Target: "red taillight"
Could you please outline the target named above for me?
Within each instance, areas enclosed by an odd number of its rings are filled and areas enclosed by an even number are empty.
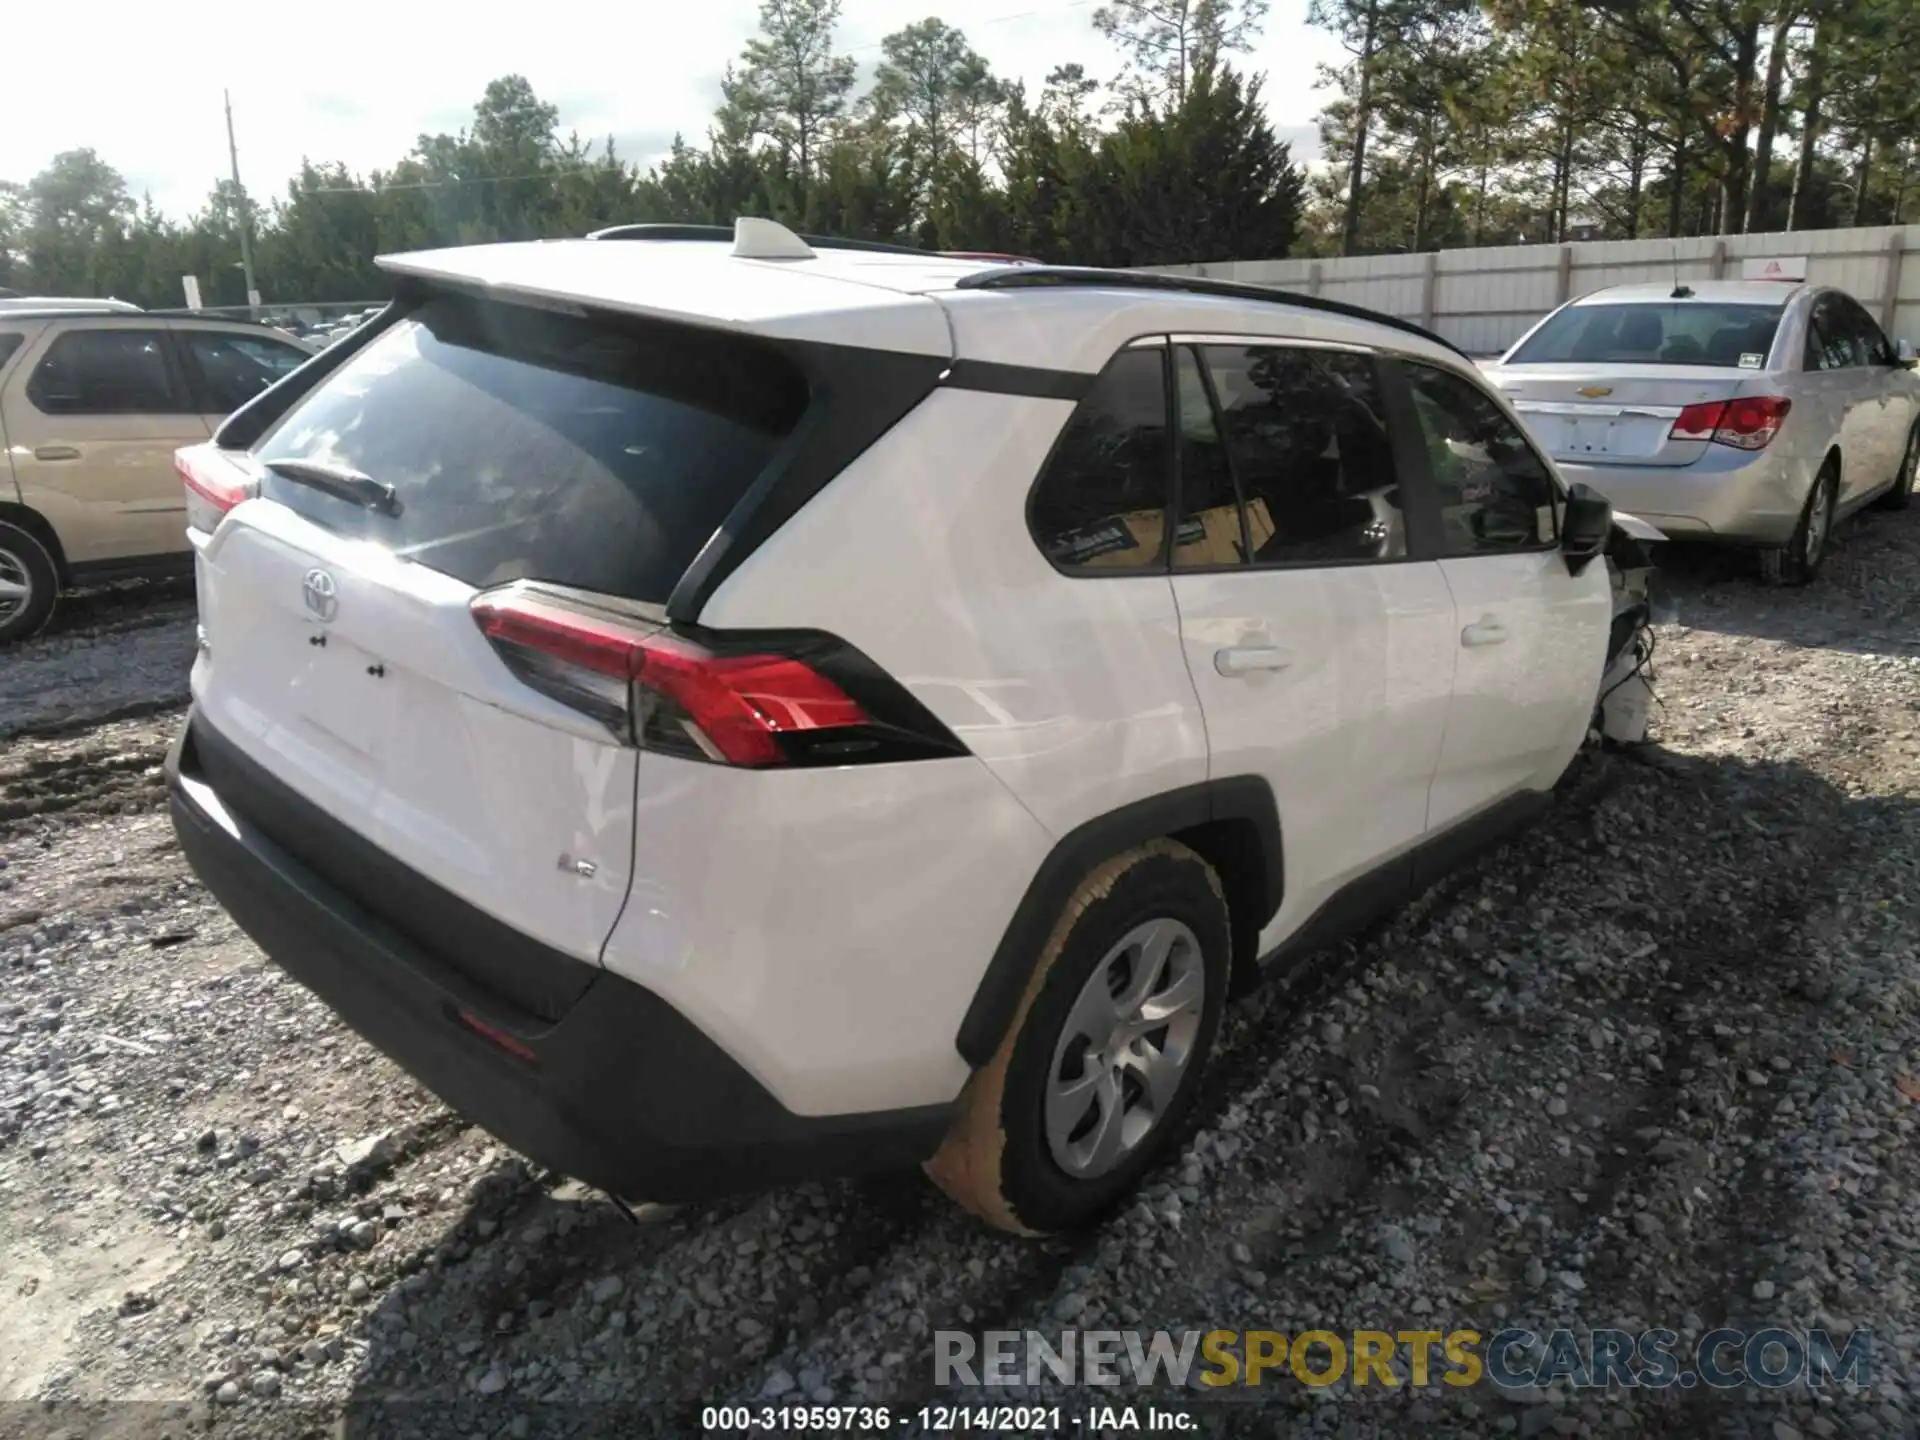
[[[210,442],[178,449],[175,453],[175,470],[186,489],[190,526],[209,531],[216,527],[220,518],[255,492],[251,476],[224,457]]]
[[[1711,441],[1726,409],[1724,400],[1687,405],[1671,427],[1670,438],[1688,440]]]
[[[635,682],[675,706],[699,733],[688,737],[698,744],[702,736],[728,764],[756,766],[779,764],[785,758],[779,739],[783,734],[867,725],[870,718],[842,689],[798,659],[769,654],[719,656],[674,639],[658,635],[642,643]]]
[[[797,656],[770,652],[718,653],[639,622],[586,611],[533,592],[512,589],[479,595],[470,606],[477,623],[523,682],[602,721],[621,739],[652,749],[739,766],[762,767],[783,764],[794,758],[784,741],[816,732],[844,732],[850,741],[876,727],[871,715],[834,681]]]
[[[1670,431],[1670,438],[1713,442],[1745,450],[1755,451],[1765,448],[1775,436],[1791,407],[1789,398],[1773,396],[1749,396],[1731,400],[1697,403],[1684,408]]]
[[[1726,412],[1714,437],[1715,442],[1746,450],[1761,450],[1774,438],[1791,407],[1791,401],[1783,396],[1739,397],[1727,403]]]

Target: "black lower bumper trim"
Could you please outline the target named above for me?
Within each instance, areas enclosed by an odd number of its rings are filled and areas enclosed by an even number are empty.
[[[497,991],[476,986],[457,968],[359,906],[229,809],[224,824],[201,801],[212,792],[195,763],[195,731],[205,723],[192,718],[166,762],[173,822],[191,868],[265,954],[332,1007],[344,1021],[460,1113],[540,1164],[626,1198],[681,1202],[800,1180],[904,1167],[933,1154],[952,1119],[952,1105],[829,1117],[795,1116],[692,1022],[651,991],[604,970],[556,1023],[504,1008]]]

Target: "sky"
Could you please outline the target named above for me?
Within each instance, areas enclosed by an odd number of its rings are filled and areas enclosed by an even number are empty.
[[[414,0],[334,0],[324,5],[236,5],[184,11],[145,0],[100,0],[85,9],[87,43],[79,48],[72,0],[10,0],[6,48],[22,57],[64,55],[64,62],[8,66],[8,114],[35,122],[0,126],[0,178],[26,182],[59,151],[90,146],[163,211],[179,219],[197,210],[228,167],[221,90],[231,90],[244,184],[261,201],[280,195],[303,159],[342,160],[359,173],[390,166],[410,149],[418,134],[462,129],[490,78],[518,71],[559,111],[561,131],[614,139],[620,154],[643,165],[663,155],[677,130],[699,144],[718,101],[722,69],[755,30],[758,0],[543,0],[535,7],[457,8]],[[844,0],[839,47],[861,62],[863,87],[886,34],[933,12],[963,31],[1000,75],[1025,79],[1031,96],[1054,64],[1077,61],[1102,80],[1119,72],[1119,54],[1090,24],[1098,0]],[[1306,0],[1274,0],[1261,42],[1246,66],[1266,75],[1265,98],[1271,120],[1302,161],[1315,156],[1316,63],[1341,57],[1334,39],[1305,25]]]

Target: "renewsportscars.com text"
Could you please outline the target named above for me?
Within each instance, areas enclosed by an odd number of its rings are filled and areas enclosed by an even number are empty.
[[[1691,1345],[1672,1329],[1528,1330],[1513,1328],[1485,1334],[1476,1330],[1240,1331],[1065,1330],[1051,1334],[1035,1331],[935,1332],[934,1383],[939,1386],[1068,1384],[1218,1390],[1285,1384],[1393,1388],[1492,1384],[1506,1390],[1560,1383],[1580,1388],[1712,1388],[1847,1385],[1865,1389],[1872,1384],[1872,1336],[1857,1330],[1838,1340],[1826,1331],[1712,1329]]]

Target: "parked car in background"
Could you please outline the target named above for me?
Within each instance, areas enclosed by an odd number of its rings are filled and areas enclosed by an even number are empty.
[[[0,307],[0,644],[32,634],[50,618],[59,589],[83,582],[191,569],[183,495],[172,455],[182,444],[206,440],[226,415],[312,356],[313,348],[279,331],[242,322],[147,314],[121,302],[39,301]]]
[[[197,521],[201,637],[190,718],[168,764],[175,824],[190,865],[268,954],[451,1105],[542,1163],[624,1197],[672,1200],[917,1161],[976,1214],[1029,1233],[1075,1225],[1115,1203],[1183,1133],[1229,993],[1369,920],[1537,814],[1594,721],[1604,671],[1643,615],[1607,501],[1563,484],[1468,358],[1416,326],[1322,300],[1176,277],[973,261],[803,239],[765,220],[719,235],[688,227],[385,258],[406,298],[181,458]]]
[[[1874,500],[1896,509],[1909,504],[1920,462],[1920,384],[1905,346],[1896,347],[1854,297],[1830,287],[1772,282],[1703,282],[1689,286],[1613,286],[1573,300],[1539,323],[1485,373],[1506,395],[1570,481],[1583,481],[1671,536],[1755,547],[1768,580],[1803,585],[1819,572],[1833,523]]]

